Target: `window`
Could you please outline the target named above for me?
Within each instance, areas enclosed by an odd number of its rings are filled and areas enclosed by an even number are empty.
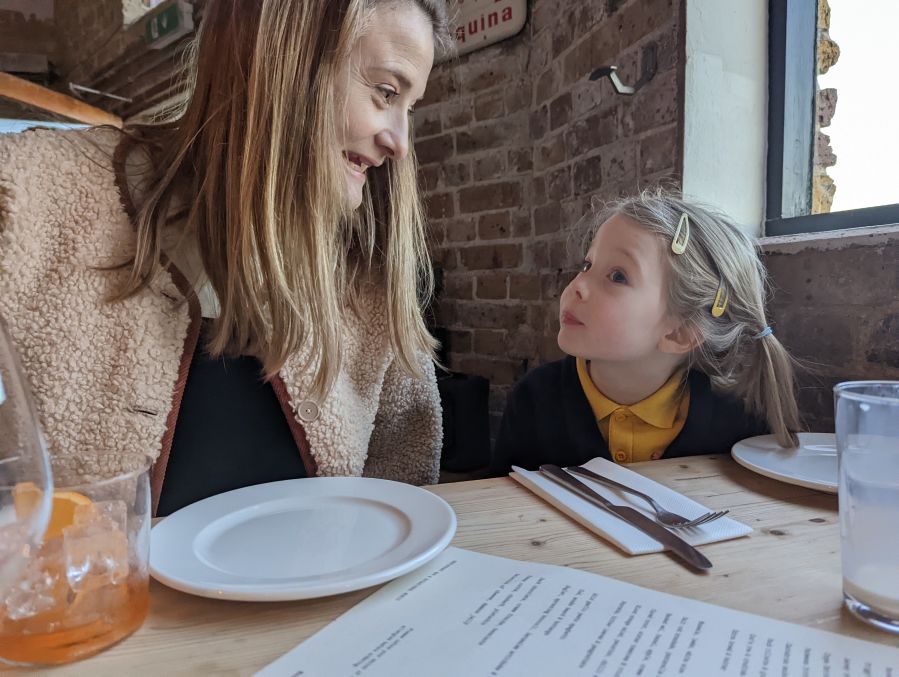
[[[899,224],[899,182],[894,164],[899,153],[899,128],[893,114],[899,104],[899,94],[891,80],[892,65],[899,62],[899,46],[892,31],[899,20],[899,3],[889,0],[769,0],[769,107],[766,216],[766,235],[780,235],[859,227]]]

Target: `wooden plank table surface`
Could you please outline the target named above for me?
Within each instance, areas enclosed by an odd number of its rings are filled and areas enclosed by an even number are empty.
[[[708,575],[692,573],[662,553],[628,557],[506,477],[441,485],[429,488],[452,504],[458,516],[458,529],[452,545],[494,555],[578,568],[650,588],[727,607],[898,647],[899,638],[876,630],[856,620],[842,606],[837,496],[774,481],[743,469],[726,456],[701,456],[633,464],[630,468],[663,483],[714,509],[730,509],[732,517],[756,529],[749,537],[701,546],[715,566]],[[52,675],[249,675],[279,657],[373,592],[374,588],[324,599],[273,603],[226,602],[187,595],[151,581],[151,610],[142,627],[132,636],[96,657],[45,672]],[[427,675],[426,665],[417,674]]]

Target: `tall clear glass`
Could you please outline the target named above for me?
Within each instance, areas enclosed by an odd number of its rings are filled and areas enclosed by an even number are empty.
[[[0,317],[0,599],[18,578],[39,546],[49,519],[53,487],[46,449],[40,432],[37,415],[21,368],[4,323]],[[31,498],[28,512],[21,509],[22,496],[27,493]],[[16,510],[17,497],[21,508]]]
[[[839,496],[844,600],[849,610],[863,621],[885,630],[899,633],[899,381],[858,381],[838,384],[835,388],[835,424],[840,467]]]

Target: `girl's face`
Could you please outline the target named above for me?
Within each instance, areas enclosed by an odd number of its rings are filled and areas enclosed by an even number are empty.
[[[636,362],[656,357],[662,348],[665,337],[677,328],[678,324],[667,312],[665,274],[662,245],[658,238],[626,216],[615,215],[601,225],[588,251],[581,271],[563,291],[560,303],[560,327],[558,342],[561,349],[568,354],[590,360],[614,363]]]
[[[348,207],[355,210],[361,204],[367,169],[391,159],[402,159],[409,151],[412,106],[423,96],[434,57],[433,29],[425,13],[410,1],[379,4],[374,11],[368,29],[355,46],[350,61],[347,89],[342,94],[345,107],[344,122],[340,137],[340,146],[348,191]]]

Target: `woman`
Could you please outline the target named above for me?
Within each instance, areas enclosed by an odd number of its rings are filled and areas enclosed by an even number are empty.
[[[40,130],[0,138],[0,313],[6,318],[32,385],[50,450],[86,478],[118,473],[152,457],[153,512],[163,515],[209,495],[254,483],[313,475],[368,475],[424,484],[436,481],[442,428],[432,361],[434,342],[424,327],[419,309],[432,290],[414,160],[410,153],[409,111],[423,92],[435,55],[451,45],[442,0],[210,0],[195,47],[186,110],[174,121],[117,131],[59,132]]]

